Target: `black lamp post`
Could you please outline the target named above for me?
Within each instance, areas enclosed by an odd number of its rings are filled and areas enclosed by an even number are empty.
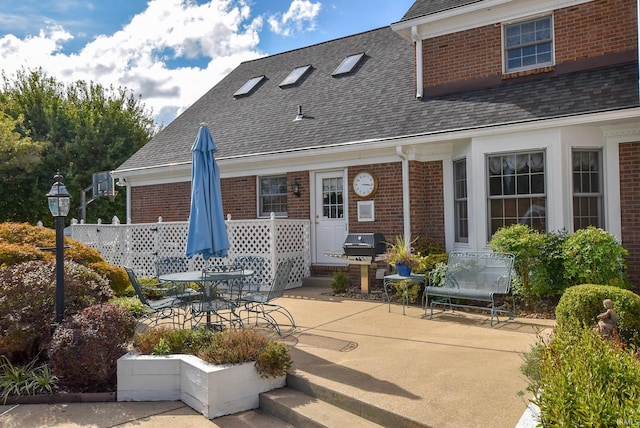
[[[56,240],[56,293],[55,298],[56,322],[61,324],[64,314],[64,236],[65,218],[68,214],[70,207],[70,196],[65,186],[61,181],[63,177],[58,173],[53,177],[56,181],[47,195],[48,199],[48,205],[51,213],[55,218]]]

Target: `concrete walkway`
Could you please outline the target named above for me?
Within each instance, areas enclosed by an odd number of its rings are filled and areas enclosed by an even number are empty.
[[[436,315],[433,320],[423,318],[423,310],[417,306],[409,306],[404,316],[401,305],[392,304],[390,314],[386,302],[337,298],[330,296],[327,288],[303,287],[289,291],[279,302],[293,313],[298,329],[284,337],[284,341],[292,346],[291,352],[296,373],[308,379],[434,427],[470,427],[514,428],[526,408],[530,394],[519,395],[527,386],[526,378],[519,371],[523,352],[528,351],[539,335],[549,334],[554,323],[548,320],[518,319],[501,323],[491,328],[488,314],[448,313]],[[0,426],[5,428],[42,427],[133,427],[140,428],[173,426],[182,428],[201,427],[230,427],[239,425],[224,418],[210,421],[180,402],[157,402],[129,403],[109,402],[66,404],[0,406]],[[248,412],[243,415],[245,426],[278,427],[258,412]]]

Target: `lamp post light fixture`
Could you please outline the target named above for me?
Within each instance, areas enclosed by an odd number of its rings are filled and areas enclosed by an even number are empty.
[[[61,181],[63,177],[58,171],[54,178],[55,182],[47,195],[49,208],[51,213],[55,219],[56,241],[56,287],[55,304],[56,322],[61,323],[64,316],[64,237],[65,217],[68,215],[70,207],[70,196],[65,186]]]

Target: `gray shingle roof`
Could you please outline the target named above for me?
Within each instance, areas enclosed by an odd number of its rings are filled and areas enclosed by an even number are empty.
[[[416,0],[401,20],[402,21],[408,20],[420,17],[442,12],[482,1],[483,0]]]
[[[377,139],[534,120],[638,106],[638,72],[636,64],[602,68],[560,75],[546,74],[524,80],[514,79],[492,88],[437,97],[415,98],[413,46],[386,27],[327,42],[243,63],[197,101],[122,165],[117,170],[135,169],[191,161],[190,148],[196,136],[200,122],[207,122],[218,148],[217,159],[270,152],[297,150],[371,139]],[[365,58],[352,74],[332,78],[331,73],[346,56],[365,51]],[[279,84],[295,67],[311,64],[313,68],[297,85],[280,89]],[[268,78],[249,96],[234,98],[234,94],[248,79],[263,74]],[[294,121],[299,105],[308,119]]]

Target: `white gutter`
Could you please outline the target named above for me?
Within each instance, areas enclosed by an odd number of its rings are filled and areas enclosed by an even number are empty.
[[[423,42],[418,32],[417,26],[413,26],[411,30],[412,32],[412,38],[415,44],[415,50],[416,72],[416,98],[421,99],[423,96]]]
[[[410,198],[409,175],[409,167],[407,155],[403,151],[402,145],[398,145],[396,148],[396,152],[402,161],[402,180],[403,210],[404,236],[405,240],[410,241],[411,239],[411,231],[410,208]]]

